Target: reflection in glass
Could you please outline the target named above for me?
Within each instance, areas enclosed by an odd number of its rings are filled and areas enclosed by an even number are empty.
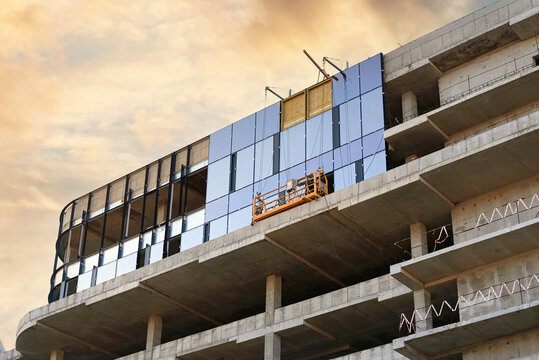
[[[335,191],[340,190],[352,185],[356,182],[355,164],[353,163],[340,169],[334,171],[334,187]]]
[[[205,218],[205,222],[211,221],[224,215],[228,212],[228,196],[225,196],[206,204]]]
[[[336,169],[346,165],[350,163],[350,154],[349,143],[338,148],[333,151],[334,163],[334,168]]]
[[[360,105],[360,98],[358,97],[354,99],[343,104],[339,108],[339,115],[340,123],[339,127],[340,133],[340,144],[345,144],[350,142],[361,137],[361,128]]]
[[[150,263],[154,263],[162,259],[163,257],[163,246],[164,242],[160,242],[151,246],[150,255]]]
[[[381,87],[361,96],[361,116],[362,120],[363,136],[383,128],[384,127],[383,98],[382,89]]]
[[[362,140],[361,138],[354,141],[353,141],[349,144],[350,154],[350,161],[353,162],[359,160],[363,157]]]
[[[253,185],[244,188],[229,195],[230,200],[229,203],[229,212],[232,212],[249,205],[252,204],[253,194]]]
[[[307,160],[331,150],[333,145],[332,128],[332,111],[327,111],[306,121],[306,134]]]
[[[207,190],[206,197],[206,201],[209,202],[227,194],[228,194],[229,190],[230,170],[230,157],[227,156],[226,158],[220,160],[213,163],[208,166]]]
[[[252,221],[252,205],[247,207],[233,213],[229,214],[228,219],[228,231],[229,233],[246,226],[250,225]]]
[[[305,176],[305,163],[303,163],[291,168],[284,171],[279,174],[279,186],[281,186],[285,185],[288,180],[293,179],[299,179]]]
[[[209,150],[209,164],[224,157],[230,154],[231,150],[232,124],[210,135]]]
[[[256,113],[256,140],[257,142],[270,136],[280,131],[280,102],[278,102],[265,108],[261,110]]]
[[[92,271],[89,271],[79,275],[77,282],[77,292],[78,292],[82,291],[91,287]]]
[[[357,64],[345,70],[344,71],[347,77],[345,82],[340,72],[335,74],[339,81],[333,80],[333,106],[335,107],[359,95],[359,64]]]
[[[383,137],[383,130],[380,130],[376,132],[363,137],[363,156],[367,157],[368,156],[373,154],[381,150],[385,149],[385,143]]]
[[[109,263],[98,268],[97,273],[96,281],[96,285],[112,279],[116,276],[116,265],[117,265],[116,261]]]
[[[273,173],[273,157],[274,139],[275,138],[271,137],[255,144],[255,181],[258,181],[272,175]]]
[[[129,272],[136,270],[137,257],[137,253],[133,253],[129,255],[122,258],[118,260],[117,265],[117,275],[115,276],[120,276]]]
[[[255,134],[255,113],[249,116],[232,124],[232,152],[235,152],[248,146],[254,144]]]
[[[185,230],[187,231],[199,226],[203,224],[204,222],[204,215],[205,209],[201,209],[186,216],[185,221]]]
[[[382,71],[381,69],[382,55],[378,54],[364,61],[359,64],[360,68],[360,82],[361,94],[367,93],[373,89],[382,86]]]
[[[227,216],[224,216],[220,218],[211,222],[210,225],[210,229],[209,240],[212,240],[218,237],[225,235],[227,232]]]
[[[184,251],[198,245],[203,243],[203,230],[204,226],[200,226],[196,228],[188,231],[187,231],[182,234],[181,239],[180,251]]]
[[[254,146],[251,146],[238,152],[236,156],[236,184],[235,188],[240,189],[248,185],[253,183],[254,156]]]
[[[301,123],[281,132],[280,143],[280,171],[284,170],[305,161],[305,122]]]
[[[258,194],[256,193],[264,194],[270,191],[279,187],[279,175],[277,174],[273,176],[272,176],[261,181],[256,183],[254,186],[254,195]]]
[[[309,160],[306,163],[306,174],[310,174],[316,171],[317,169],[322,168],[325,173],[329,173],[329,172],[333,171],[333,153],[334,152],[330,151],[322,155]]]
[[[364,169],[364,180],[382,173],[386,171],[386,158],[385,151],[383,151],[365,158],[363,163]]]

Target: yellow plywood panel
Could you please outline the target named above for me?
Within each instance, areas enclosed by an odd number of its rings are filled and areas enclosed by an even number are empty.
[[[332,105],[332,82],[331,78],[326,80],[307,89],[307,118],[313,117],[327,110],[331,109]]]
[[[287,99],[283,100],[282,104],[281,125],[281,130],[284,130],[301,122],[305,120],[305,92],[303,91],[298,93]]]

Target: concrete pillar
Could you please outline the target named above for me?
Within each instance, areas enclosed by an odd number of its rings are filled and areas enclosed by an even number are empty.
[[[50,360],[63,360],[64,358],[64,351],[60,350],[53,350],[51,351]]]
[[[427,232],[425,225],[421,223],[415,223],[410,225],[410,231],[411,253],[413,258],[423,255],[428,254]]]
[[[421,316],[426,319],[422,320],[416,315],[415,321],[416,329],[416,333],[430,329],[432,329],[433,325],[432,320],[432,309],[427,318],[425,318],[428,308],[431,304],[431,295],[429,291],[425,289],[414,291],[413,295],[414,297],[414,306],[418,311]]]
[[[273,333],[265,334],[264,343],[264,360],[281,360],[281,341],[280,336]]]
[[[162,323],[163,321],[162,317],[155,315],[151,315],[148,319],[147,337],[146,346],[146,350],[151,352],[154,346],[161,344]]]
[[[417,104],[417,100],[416,96],[413,92],[409,91],[402,94],[401,97],[403,117],[403,121],[406,121],[413,118],[417,117],[418,113]]]
[[[280,275],[273,274],[266,277],[266,293],[265,320],[266,326],[271,326],[274,322],[274,317],[275,309],[281,308],[282,286],[282,279]]]

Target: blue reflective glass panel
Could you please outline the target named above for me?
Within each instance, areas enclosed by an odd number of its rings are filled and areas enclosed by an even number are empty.
[[[226,215],[228,211],[228,196],[225,196],[206,204],[205,210],[205,222],[208,222],[220,217]]]
[[[230,154],[231,152],[232,124],[210,135],[209,148],[209,164],[224,157]]]
[[[363,136],[378,130],[384,128],[384,118],[383,99],[382,88],[378,88],[366,94],[361,96],[361,104],[362,132]]]
[[[280,186],[282,186],[286,184],[287,180],[292,179],[296,179],[296,180],[305,176],[305,163],[303,163],[298,165],[279,173],[279,182]]]
[[[306,135],[307,159],[310,159],[328,151],[332,149],[333,144],[332,131],[332,111],[327,111],[306,121]]]
[[[265,108],[261,110],[256,113],[256,141],[259,141],[268,137],[280,131],[280,102],[279,102]]]
[[[334,187],[335,191],[343,189],[355,183],[356,182],[355,163],[346,166],[342,168],[335,170],[334,175]]]
[[[256,193],[264,194],[270,191],[279,187],[279,175],[277,174],[273,176],[272,176],[254,184],[254,195],[258,194]]]
[[[212,240],[218,237],[225,235],[227,232],[227,216],[224,216],[211,222],[210,225],[210,229],[209,240]]]
[[[382,72],[381,70],[382,54],[378,54],[360,63],[360,82],[361,94],[366,93],[382,85]]]
[[[244,207],[252,204],[253,194],[253,186],[251,185],[230,194],[229,197],[229,212],[232,212]]]
[[[232,124],[232,152],[235,152],[248,146],[253,144],[255,139],[255,113],[249,116]]]
[[[252,206],[249,206],[228,215],[228,232],[230,233],[236,230],[246,226],[250,225],[252,221]]]
[[[263,179],[273,174],[273,155],[274,139],[275,138],[271,137],[266,139],[255,144],[255,181]]]
[[[180,251],[184,251],[195,246],[203,243],[203,232],[204,226],[201,226],[194,229],[184,232],[181,236],[181,240]]]
[[[280,141],[280,171],[286,169],[305,161],[305,122],[301,123],[281,132]]]
[[[360,98],[358,97],[354,99],[343,104],[339,108],[339,119],[340,123],[339,127],[340,133],[340,144],[345,144],[350,142],[361,137],[361,128],[360,105]]]
[[[332,81],[333,91],[333,107],[337,106],[359,95],[360,91],[359,86],[359,63],[343,71],[347,75],[346,82],[340,72],[335,74],[339,80],[337,82],[334,78]]]
[[[380,131],[375,132],[363,137],[363,156],[366,157],[385,149],[385,143],[383,139],[383,130],[378,130]]]
[[[306,174],[310,174],[314,172],[319,168],[322,167],[324,172],[327,173],[333,171],[333,151],[328,152],[315,158],[311,159],[306,162]]]
[[[236,158],[236,184],[235,188],[240,189],[248,185],[253,183],[254,157],[254,145],[253,145],[238,152]]]
[[[334,167],[336,169],[342,167],[349,164],[351,160],[350,159],[350,153],[349,144],[346,144],[334,150],[333,149]]]
[[[209,202],[222,196],[226,195],[229,191],[230,169],[230,156],[220,160],[213,163],[208,166],[207,188],[206,197],[206,201]]]
[[[364,180],[382,173],[386,171],[386,156],[385,151],[380,152],[365,158],[363,161],[364,173]]]
[[[363,157],[362,144],[362,139],[357,139],[349,144],[350,152],[350,162],[354,162],[361,159]]]

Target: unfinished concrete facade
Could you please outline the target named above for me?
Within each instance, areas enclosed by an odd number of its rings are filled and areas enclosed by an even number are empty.
[[[393,166],[390,170],[310,202],[70,295],[27,313],[18,326],[16,350],[0,354],[0,359],[120,359],[124,360],[311,359],[531,359],[539,357],[539,70],[539,0],[501,0],[384,55],[384,87],[388,128],[384,133]]]

